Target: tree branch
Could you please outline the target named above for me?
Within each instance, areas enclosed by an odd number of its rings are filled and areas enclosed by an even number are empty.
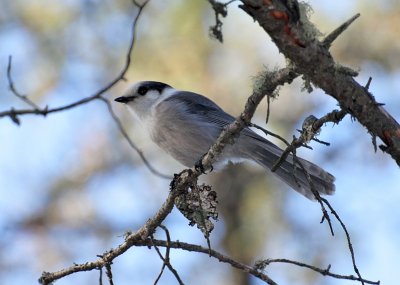
[[[163,261],[163,265],[160,273],[154,284],[157,284],[162,274],[165,267],[169,267],[168,268],[175,277],[178,282],[180,285],[184,285],[184,284],[177,271],[173,267],[170,262],[170,244],[171,240],[170,239],[170,235],[168,229],[163,225],[158,226],[163,229],[165,231],[167,240],[166,243],[166,251],[165,256],[164,258],[157,246],[154,242],[154,240],[153,236],[150,236],[150,239],[159,256],[162,260]]]
[[[330,45],[356,18],[351,19],[336,30],[322,42],[307,37],[298,21],[298,9],[296,5],[282,5],[278,0],[272,1],[243,0],[242,8],[256,20],[260,22],[262,26],[271,36],[281,51],[294,62],[296,71],[290,66],[277,71],[266,74],[263,82],[255,87],[253,93],[248,99],[243,112],[235,121],[224,129],[218,138],[201,160],[202,169],[194,168],[185,170],[175,177],[171,184],[171,192],[159,211],[136,232],[127,234],[124,242],[117,247],[106,252],[95,261],[82,264],[76,264],[68,268],[52,273],[44,272],[38,282],[48,284],[65,276],[78,272],[105,268],[110,283],[112,283],[112,276],[111,265],[113,260],[128,250],[131,246],[163,246],[167,248],[165,259],[156,247],[156,249],[164,263],[160,275],[166,266],[172,271],[179,283],[183,284],[178,274],[169,262],[169,254],[170,248],[178,248],[205,253],[257,277],[269,284],[277,284],[257,267],[252,267],[242,264],[211,249],[189,244],[170,241],[169,235],[167,231],[167,242],[149,239],[171,211],[178,196],[197,183],[197,178],[206,170],[210,169],[227,144],[232,144],[244,128],[251,125],[251,119],[258,105],[266,94],[272,94],[278,86],[289,83],[301,73],[308,79],[338,100],[343,111],[338,111],[342,117],[348,112],[357,118],[369,131],[374,136],[379,136],[386,145],[380,148],[391,154],[400,166],[400,129],[397,123],[374,99],[366,87],[361,87],[351,78],[354,74],[335,64],[328,50]],[[132,37],[126,57],[125,65],[118,76],[108,84],[92,95],[72,103],[54,108],[40,108],[26,97],[17,92],[11,77],[11,56],[7,71],[10,88],[13,94],[30,105],[32,109],[11,110],[0,112],[0,117],[10,117],[14,123],[19,124],[19,116],[29,114],[44,115],[67,110],[96,100],[100,100],[107,104],[109,112],[132,148],[136,150],[149,169],[158,175],[165,176],[153,169],[144,157],[142,153],[132,142],[113,111],[110,102],[104,98],[103,94],[124,78],[131,61],[131,53],[135,44],[137,22],[142,11],[148,1],[139,6],[138,13],[134,20],[132,28]],[[291,151],[295,156],[295,149],[312,139],[324,123],[332,120],[332,116],[317,120],[313,120],[309,133],[304,132],[298,141],[294,142],[288,146],[281,159],[283,161]],[[341,224],[346,234],[353,261],[353,265],[358,277],[342,275],[343,279],[354,280],[374,284],[378,283],[363,279],[359,273],[355,263],[354,254],[347,229],[329,203],[324,200]],[[324,275],[337,277],[327,269],[324,270],[305,265],[307,267]],[[365,117],[364,111],[369,118],[373,114],[374,120]],[[375,120],[381,120],[377,126]],[[278,161],[275,167],[280,166]],[[208,0],[212,3],[217,1]],[[291,263],[301,266],[295,262]]]
[[[301,21],[307,19],[300,19],[300,22],[291,22],[290,17],[291,13],[281,0],[240,0],[244,4],[239,6],[259,23],[264,30],[268,33],[279,49],[281,53],[295,65],[298,72],[302,74],[316,86],[322,89],[329,95],[333,97],[338,101],[341,108],[347,111],[359,121],[365,127],[372,136],[378,137],[386,144],[379,147],[384,151],[390,155],[400,167],[400,126],[396,120],[379,104],[367,89],[355,81],[352,75],[345,71],[336,64],[325,43],[320,41],[308,31],[304,27]],[[329,43],[341,33],[344,29],[338,31],[332,39],[328,40]],[[298,2],[294,0],[292,2]]]
[[[9,87],[11,91],[14,95],[30,105],[33,109],[26,109],[16,110],[12,108],[8,111],[4,111],[0,112],[0,118],[9,116],[11,120],[18,125],[20,124],[19,116],[29,114],[46,116],[49,114],[68,110],[91,102],[97,100],[103,101],[106,105],[111,116],[117,125],[117,127],[132,149],[136,151],[148,169],[154,174],[162,178],[168,179],[172,179],[172,177],[162,173],[157,170],[151,165],[142,152],[133,142],[117,117],[113,110],[110,101],[102,96],[119,82],[125,79],[125,75],[131,63],[131,55],[135,44],[137,31],[138,22],[143,10],[149,1],[147,0],[143,4],[139,4],[134,1],[134,4],[138,7],[138,11],[133,21],[131,32],[132,34],[125,60],[125,64],[117,77],[94,94],[69,104],[60,107],[50,108],[47,106],[41,108],[33,102],[25,95],[20,94],[16,89],[11,75],[12,63],[12,58],[10,55],[7,70],[7,75]]]
[[[211,169],[211,165],[215,162],[218,156],[222,151],[226,144],[232,144],[234,139],[238,136],[241,130],[250,125],[252,118],[257,107],[266,94],[271,94],[275,91],[277,87],[286,83],[290,83],[299,75],[290,66],[279,70],[268,73],[265,74],[263,81],[258,85],[254,87],[253,94],[248,98],[243,111],[239,117],[237,117],[235,121],[229,125],[223,130],[214,144],[210,148],[208,152],[203,156],[202,161],[203,168],[206,170]]]
[[[23,101],[30,106],[35,109],[39,109],[39,107],[25,95],[23,95],[17,91],[13,81],[12,78],[11,72],[12,66],[12,56],[10,55],[9,57],[7,69],[7,79],[9,84],[9,88],[14,95]]]
[[[217,259],[221,262],[230,264],[231,266],[241,270],[254,276],[262,280],[271,285],[276,285],[278,284],[269,277],[269,276],[253,267],[247,265],[239,262],[215,250],[204,247],[197,245],[187,243],[178,241],[171,241],[168,245],[167,241],[153,239],[152,241],[148,239],[140,241],[135,244],[137,246],[152,246],[154,245],[163,247],[167,247],[184,250],[192,252],[204,253]]]
[[[291,144],[287,146],[287,147],[283,152],[280,158],[275,163],[271,169],[271,171],[276,171],[283,162],[287,159],[288,155],[298,148],[303,146],[315,138],[315,137],[320,131],[323,125],[328,122],[339,123],[343,119],[347,112],[343,110],[334,110],[319,119],[311,115],[304,120],[302,129],[301,134],[299,138],[294,138]]]
[[[4,111],[0,112],[0,117],[9,117],[16,123],[15,119],[19,116],[30,114],[37,115],[41,115],[45,116],[52,113],[64,111],[90,102],[100,98],[100,96],[111,89],[115,85],[119,82],[125,79],[125,75],[130,65],[131,61],[131,56],[133,48],[135,44],[137,31],[137,24],[141,15],[143,10],[149,1],[147,0],[141,5],[135,3],[138,8],[138,12],[134,19],[132,26],[132,35],[126,56],[125,64],[119,74],[110,82],[102,88],[93,94],[87,97],[81,99],[77,101],[60,107],[50,108],[47,106],[43,108],[40,108],[35,104],[29,100],[29,104],[34,108],[30,109],[22,109],[18,110],[12,109],[9,111]],[[8,66],[7,70],[9,87],[13,94],[17,96],[26,101],[26,96],[20,95],[15,90],[14,84],[11,77],[11,57],[10,57]]]
[[[267,259],[260,262],[265,262],[265,266],[270,264],[273,263],[283,263],[292,264],[300,267],[304,267],[319,273],[324,276],[328,276],[332,277],[336,279],[342,279],[354,281],[359,281],[364,283],[371,284],[379,285],[381,281],[373,281],[365,279],[351,275],[341,275],[330,271],[331,267],[331,265],[329,265],[326,269],[322,269],[311,265],[300,262],[287,259]]]
[[[210,251],[208,248],[188,243],[177,241],[172,241],[168,242],[163,240],[155,240],[157,239],[150,240],[148,239],[143,241],[136,243],[136,246],[150,246],[155,245],[161,247],[168,247],[193,252],[203,253],[213,257],[217,259],[221,262],[227,263],[234,267],[239,269],[252,275],[270,284],[274,284],[272,280],[262,272],[266,266],[272,263],[287,263],[302,267],[305,267],[323,275],[326,276],[332,277],[336,279],[342,279],[354,281],[362,281],[368,284],[374,284],[379,285],[379,281],[372,281],[365,279],[361,279],[352,275],[341,275],[330,271],[330,266],[326,269],[322,269],[317,267],[300,262],[287,259],[269,259],[256,262],[256,265],[252,267],[241,263],[217,251],[213,250]]]
[[[120,245],[116,248],[104,253],[101,258],[95,261],[82,264],[77,264],[68,268],[52,273],[44,272],[39,280],[40,284],[48,284],[65,276],[72,274],[76,272],[85,271],[101,268],[113,261],[117,257],[122,254],[141,240],[146,240],[163,221],[171,211],[174,205],[175,198],[181,194],[186,192],[190,186],[197,183],[197,179],[202,173],[200,170],[193,168],[182,171],[178,176],[177,174],[171,184],[171,191],[169,195],[161,208],[152,219],[151,219],[135,233],[127,235],[125,242]],[[216,158],[222,151],[226,144],[231,143],[233,138],[249,123],[254,113],[256,108],[266,93],[273,92],[278,86],[292,81],[297,75],[291,68],[284,68],[278,71],[270,73],[270,75],[263,83],[248,99],[244,110],[241,115],[222,132],[216,142],[202,159],[202,163],[205,169],[210,169]],[[270,285],[277,284],[269,278],[263,277]]]
[[[70,267],[54,272],[43,272],[39,280],[39,283],[44,284],[50,284],[59,279],[77,272],[88,271],[105,267],[106,265],[111,263],[117,257],[121,255],[131,247],[135,245],[138,241],[145,240],[154,233],[155,229],[159,226],[173,209],[175,198],[182,193],[186,191],[188,185],[184,183],[177,185],[175,188],[171,190],[166,200],[156,214],[143,225],[139,230],[134,233],[127,233],[125,237],[125,241],[117,247],[105,252],[98,260],[81,264],[76,264]],[[182,180],[184,179],[193,180],[193,172],[189,170],[182,172],[180,176]]]

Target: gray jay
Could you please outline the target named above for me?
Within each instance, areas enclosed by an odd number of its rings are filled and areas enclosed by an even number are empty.
[[[192,167],[205,154],[224,128],[236,119],[225,112],[211,100],[201,95],[187,91],[179,91],[164,83],[152,81],[143,81],[135,84],[126,91],[123,96],[116,98],[115,101],[126,104],[129,110],[141,121],[155,143],[175,159],[187,167]],[[233,145],[227,145],[219,157],[217,166],[229,160],[251,160],[269,170],[282,153],[280,148],[246,127],[241,133]],[[294,166],[293,157],[289,156],[286,161],[273,173],[295,190],[310,199],[314,197],[308,180],[302,169]],[[309,175],[316,190],[321,194],[333,194],[335,190],[334,177],[318,166],[306,160],[298,158]]]

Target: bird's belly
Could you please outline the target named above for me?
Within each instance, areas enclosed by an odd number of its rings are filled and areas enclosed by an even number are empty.
[[[218,134],[213,133],[208,130],[202,129],[202,126],[176,125],[168,124],[164,122],[163,124],[158,124],[150,130],[152,139],[158,146],[169,154],[175,159],[187,167],[192,167],[208,150],[217,137]]]

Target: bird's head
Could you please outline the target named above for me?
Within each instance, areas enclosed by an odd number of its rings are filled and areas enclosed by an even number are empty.
[[[131,110],[140,118],[144,117],[150,110],[155,104],[161,101],[169,95],[174,89],[167,84],[161,82],[153,81],[142,81],[134,84],[126,90],[122,96],[115,99],[116,102],[123,103]]]

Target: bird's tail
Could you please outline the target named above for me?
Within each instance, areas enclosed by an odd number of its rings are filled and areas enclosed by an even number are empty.
[[[311,186],[322,195],[332,195],[335,191],[334,176],[324,170],[320,167],[302,158],[298,158],[300,165],[298,163],[294,163],[292,155],[289,155],[285,161],[281,164],[277,170],[273,173],[299,193],[310,199],[316,199],[311,189]],[[274,164],[281,156],[283,151],[278,147],[266,140],[262,140],[252,144],[252,151],[247,153],[250,157],[250,159],[261,165],[266,169],[270,170]],[[307,176],[303,171],[307,171]],[[308,175],[310,179],[307,178]]]

